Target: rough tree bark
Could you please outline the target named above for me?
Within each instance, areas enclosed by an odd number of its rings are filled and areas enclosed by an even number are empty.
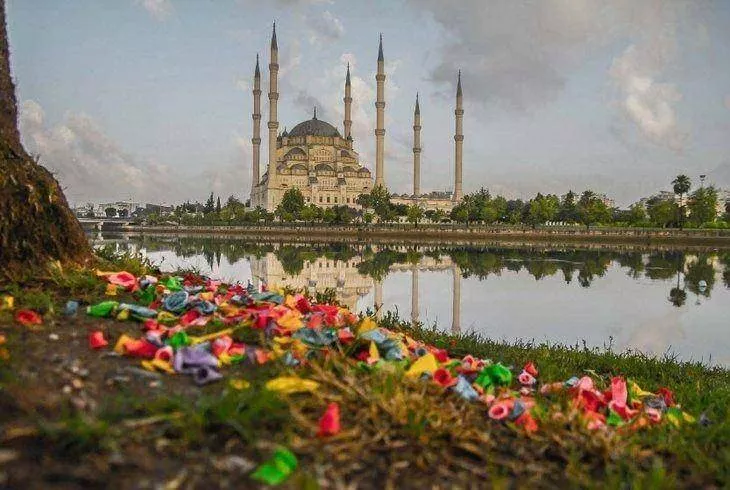
[[[9,45],[7,34],[5,0],[0,0],[0,278],[17,276],[46,266],[50,260],[81,263],[91,258],[91,250],[78,221],[70,210],[61,188],[51,173],[31,158],[24,149],[19,137],[15,89],[10,70]]]

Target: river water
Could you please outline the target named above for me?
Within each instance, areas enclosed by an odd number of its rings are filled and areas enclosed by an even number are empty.
[[[362,313],[382,304],[378,312],[396,311],[403,320],[415,319],[427,325],[454,332],[477,332],[497,340],[546,342],[593,347],[609,347],[616,351],[635,350],[658,356],[666,354],[715,365],[730,366],[730,251],[642,250],[598,247],[578,248],[515,245],[463,246],[408,246],[384,245],[255,243],[242,238],[111,235],[91,237],[95,246],[107,246],[116,250],[142,253],[164,271],[195,269],[216,278],[271,286],[286,285],[321,293],[333,290],[341,302]]]

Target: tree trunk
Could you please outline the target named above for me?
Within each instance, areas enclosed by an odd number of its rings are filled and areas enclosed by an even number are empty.
[[[17,105],[13,83],[10,71],[9,46],[5,18],[5,1],[0,1],[0,276],[18,276],[46,266],[50,260],[79,263],[91,259],[91,249],[78,221],[69,208],[64,195],[58,183],[49,171],[42,167],[27,154],[20,141],[17,120]]]

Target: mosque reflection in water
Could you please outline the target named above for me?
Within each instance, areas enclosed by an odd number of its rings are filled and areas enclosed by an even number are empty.
[[[287,286],[313,293],[334,293],[340,302],[355,311],[372,292],[372,303],[366,306],[382,314],[384,278],[393,273],[410,273],[410,316],[412,321],[420,321],[419,273],[428,272],[449,272],[452,285],[438,284],[440,295],[451,295],[451,331],[461,332],[461,297],[462,279],[475,278],[482,282],[491,276],[499,276],[505,271],[526,272],[536,280],[558,277],[568,285],[576,281],[583,288],[588,288],[605,276],[610,266],[617,266],[633,280],[659,280],[667,283],[667,301],[677,307],[683,307],[691,293],[698,304],[702,298],[709,298],[719,279],[726,288],[730,288],[730,252],[661,250],[645,251],[593,248],[563,248],[535,246],[486,246],[452,247],[380,245],[357,245],[341,243],[311,244],[256,243],[234,238],[122,236],[92,237],[94,245],[111,247],[119,251],[141,251],[152,258],[157,253],[171,252],[174,257],[189,261],[173,265],[180,268],[194,258],[202,258],[208,270],[227,279],[253,281],[254,285]],[[250,275],[246,277],[231,277],[232,265],[242,261],[250,263]],[[221,267],[222,258],[229,268]]]

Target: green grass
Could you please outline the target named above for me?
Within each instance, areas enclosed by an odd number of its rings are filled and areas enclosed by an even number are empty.
[[[654,357],[637,352],[615,352],[609,349],[526,342],[507,343],[494,341],[476,334],[453,335],[431,328],[400,323],[395,315],[386,315],[383,323],[423,341],[447,349],[454,357],[469,354],[502,362],[518,369],[527,361],[536,362],[542,380],[561,380],[585,374],[597,375],[608,384],[611,376],[620,375],[634,380],[644,389],[654,391],[661,387],[669,387],[684,410],[698,418],[703,414],[711,421],[711,425],[687,424],[678,429],[664,425],[629,437],[626,442],[635,447],[650,448],[656,455],[650,468],[640,467],[630,459],[619,460],[606,467],[605,477],[617,481],[632,481],[635,488],[667,488],[671,483],[710,475],[716,483],[730,484],[730,375],[730,370],[697,362],[679,362],[674,356]],[[577,457],[581,456],[580,448],[576,448]]]
[[[636,433],[614,436],[588,432],[574,421],[541,420],[540,433],[528,437],[513,426],[489,421],[484,405],[465,402],[432,384],[403,378],[403,368],[393,365],[375,372],[363,371],[335,356],[313,359],[311,365],[295,372],[318,381],[321,388],[311,395],[279,396],[263,389],[265,381],[290,370],[275,361],[262,366],[234,365],[224,369],[225,380],[186,396],[151,390],[143,394],[123,391],[102,400],[94,416],[68,411],[42,417],[31,414],[45,449],[61,458],[74,458],[93,453],[103,453],[130,443],[152,445],[161,438],[173,441],[177,457],[192,448],[215,452],[234,439],[259,461],[267,457],[260,444],[284,444],[292,448],[302,460],[302,471],[291,481],[312,486],[311,474],[323,475],[332,481],[351,481],[380,486],[389,481],[423,487],[437,480],[465,486],[479,482],[499,486],[626,488],[725,487],[730,482],[730,371],[696,362],[681,362],[669,355],[658,358],[634,352],[530,342],[502,343],[476,334],[452,335],[436,329],[401,322],[396,315],[386,314],[380,323],[384,327],[402,331],[419,340],[448,350],[453,358],[468,354],[504,363],[517,371],[528,361],[536,362],[543,381],[554,381],[591,373],[605,386],[615,374],[632,379],[647,391],[669,386],[683,409],[695,416],[706,415],[711,425],[685,424],[677,429],[666,424]],[[17,306],[55,311],[69,295],[89,300],[102,299],[104,286],[90,270],[51,270],[43,286],[23,287],[11,284],[5,291],[15,294]],[[318,417],[331,400],[341,404],[344,431],[349,433],[322,444],[315,436]],[[107,257],[106,268],[140,274],[151,269],[131,256]],[[250,344],[265,344],[261,332],[246,327],[237,329],[233,337]],[[228,380],[247,379],[252,388],[235,391]],[[0,365],[4,387],[14,382],[7,364]],[[14,355],[22,349],[9,335],[9,345]],[[190,333],[205,333],[210,329],[204,327]],[[9,325],[6,311],[0,323]],[[406,461],[407,469],[393,470]]]

